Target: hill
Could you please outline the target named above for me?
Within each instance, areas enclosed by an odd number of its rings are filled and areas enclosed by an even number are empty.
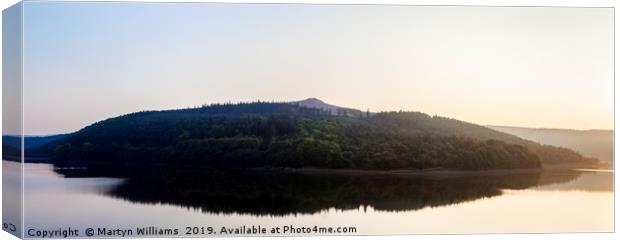
[[[561,129],[535,128],[512,127],[506,126],[488,126],[489,128],[510,134],[542,144],[550,145],[569,148],[574,150],[585,156],[593,157],[597,158],[603,162],[610,163],[613,161],[613,130],[583,130]]]
[[[443,117],[434,117],[418,112],[384,112],[373,114],[361,114],[356,117],[345,115],[338,116],[323,108],[306,107],[299,104],[255,102],[251,103],[205,105],[199,108],[159,111],[148,111],[129,114],[94,123],[68,136],[55,146],[53,160],[58,164],[91,164],[100,163],[132,166],[159,165],[250,168],[261,167],[306,167],[372,169],[413,169],[446,168],[472,170],[526,168],[538,168],[545,164],[563,164],[590,165],[596,163],[595,159],[585,158],[570,149],[546,146],[481,126]]]
[[[69,134],[55,134],[57,135],[37,136],[24,136],[24,152],[25,162],[49,162],[54,146],[67,136]],[[2,157],[4,160],[21,161],[21,139],[19,136],[7,135],[2,135]]]
[[[61,139],[69,135],[67,134],[54,134],[56,135],[36,136],[24,136],[24,149],[30,149],[42,146]],[[2,140],[3,144],[19,149],[21,145],[21,140],[19,136],[7,135],[3,135]]]

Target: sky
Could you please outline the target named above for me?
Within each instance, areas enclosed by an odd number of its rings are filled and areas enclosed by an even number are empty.
[[[215,4],[211,3],[112,3],[27,2],[24,6],[24,91],[24,134],[36,135],[73,132],[97,121],[136,111],[170,109],[196,106],[207,103],[261,100],[290,101],[316,97],[332,104],[376,112],[394,110],[418,111],[479,124],[531,127],[583,129],[613,129],[613,8],[479,7],[386,6],[368,5]]]

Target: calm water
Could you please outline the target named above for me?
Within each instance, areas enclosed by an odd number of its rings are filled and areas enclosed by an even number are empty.
[[[549,171],[538,173],[498,174],[483,176],[460,176],[448,175],[432,177],[380,175],[341,175],[278,173],[232,172],[145,174],[129,179],[85,177],[77,171],[54,171],[53,166],[45,164],[26,164],[24,205],[26,229],[32,228],[45,229],[64,227],[84,228],[89,227],[130,228],[154,226],[160,228],[180,228],[183,235],[185,226],[193,226],[232,227],[246,225],[277,226],[292,225],[301,227],[320,226],[355,226],[358,234],[466,233],[559,232],[613,232],[613,173],[594,171]],[[3,166],[11,168],[14,163],[3,161]]]

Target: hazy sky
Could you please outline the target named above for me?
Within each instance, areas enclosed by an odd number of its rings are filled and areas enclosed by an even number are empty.
[[[135,111],[178,108],[216,102],[263,100],[285,101],[316,97],[333,104],[373,111],[390,110],[408,110],[449,117],[480,124],[583,129],[613,129],[613,8],[436,7],[316,5],[118,3],[56,3],[31,2],[24,5],[24,112],[26,134],[43,134],[72,132],[99,120]]]

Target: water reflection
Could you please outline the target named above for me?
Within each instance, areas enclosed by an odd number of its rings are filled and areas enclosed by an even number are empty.
[[[228,214],[246,214],[258,216],[282,216],[294,214],[313,214],[333,208],[340,210],[346,210],[370,207],[377,211],[404,211],[417,210],[427,207],[437,207],[498,196],[506,189],[514,190],[550,186],[570,182],[578,178],[583,173],[572,171],[510,173],[464,176],[456,175],[423,176],[375,174],[310,174],[275,172],[237,171],[204,171],[200,172],[188,171],[155,171],[136,174],[101,194],[135,203],[144,204],[168,204],[198,210],[205,213]],[[69,177],[99,176],[104,175],[101,171],[91,172],[73,169],[56,169],[57,172]]]
[[[533,189],[537,190],[564,191],[577,191],[600,192],[613,192],[614,185],[613,176],[613,171],[601,170],[583,170],[579,171],[579,177],[566,182],[560,182],[538,186]]]

